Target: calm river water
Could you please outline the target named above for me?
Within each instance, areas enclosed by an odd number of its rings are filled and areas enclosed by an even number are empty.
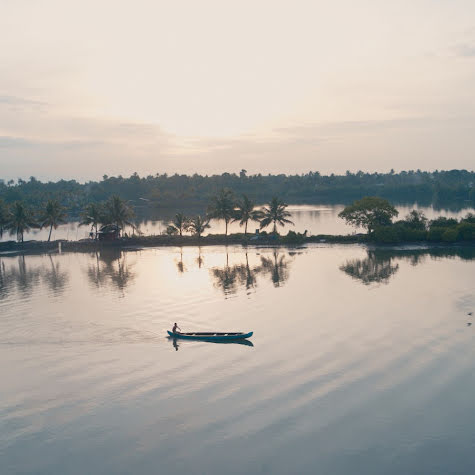
[[[0,257],[0,472],[46,474],[243,474],[458,474],[475,472],[475,329],[469,312],[475,312],[475,248],[426,250],[390,249],[371,251],[359,246],[314,246],[298,249],[222,247],[152,249],[114,253]],[[176,321],[183,330],[255,331],[251,346],[168,340],[164,332]]]
[[[338,213],[344,209],[343,205],[289,205],[288,210],[292,215],[291,219],[295,224],[279,228],[280,234],[286,234],[290,229],[302,233],[307,230],[309,234],[350,234],[357,231],[364,232],[347,225],[342,219],[338,218]],[[137,220],[138,227],[144,235],[159,235],[165,231],[174,214],[170,209],[167,213],[163,212],[151,217]],[[398,219],[402,219],[413,209],[417,209],[423,212],[430,219],[440,216],[459,218],[464,216],[469,212],[475,212],[473,208],[469,207],[456,211],[445,209],[435,209],[431,207],[423,207],[413,206],[397,206],[399,213]],[[79,226],[77,220],[63,225],[52,231],[52,240],[62,239],[73,240],[88,238],[90,230],[90,226]],[[49,229],[35,229],[25,235],[25,240],[48,240]],[[211,220],[211,227],[206,233],[225,233],[225,225],[223,221]],[[243,228],[237,223],[230,223],[229,232],[233,233],[244,232]],[[248,231],[252,232],[259,227],[257,223],[249,222]],[[6,241],[16,238],[5,233],[0,241]],[[186,211],[185,215],[195,215],[197,211]],[[125,231],[131,233],[131,228]]]

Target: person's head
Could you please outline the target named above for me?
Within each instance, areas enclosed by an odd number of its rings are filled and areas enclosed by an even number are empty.
[[[175,325],[177,325],[176,321],[174,324]]]

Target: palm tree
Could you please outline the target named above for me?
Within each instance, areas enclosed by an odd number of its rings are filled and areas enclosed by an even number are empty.
[[[197,236],[200,238],[203,232],[210,227],[208,218],[203,218],[202,216],[198,215],[192,218],[191,218],[189,222],[188,229],[192,234]]]
[[[3,236],[4,229],[7,224],[8,220],[8,210],[3,200],[0,199],[0,240]]]
[[[268,226],[273,222],[273,233],[275,234],[277,231],[277,224],[283,226],[286,224],[295,224],[287,218],[291,216],[290,212],[286,211],[287,204],[275,197],[271,201],[267,206],[262,208],[262,217],[260,223],[260,228],[262,229]]]
[[[125,201],[118,196],[112,196],[105,204],[105,213],[103,219],[106,224],[113,224],[117,226],[119,233],[126,225],[130,226],[135,227],[133,223],[129,220],[134,216],[133,210],[127,205]]]
[[[170,224],[170,226],[175,228],[177,232],[181,237],[183,234],[183,232],[187,230],[190,222],[188,217],[187,217],[181,213],[177,213]]]
[[[94,228],[95,230],[95,235],[97,238],[98,226],[102,221],[104,212],[102,204],[93,203],[89,203],[84,209],[81,214],[82,221],[81,219],[80,225],[91,225],[91,233]]]
[[[223,219],[225,222],[225,235],[227,236],[228,227],[228,223],[235,217],[235,211],[234,213],[235,203],[234,196],[231,190],[226,189],[222,189],[217,195],[213,197],[208,211],[208,215],[212,218],[218,219],[219,220]]]
[[[18,201],[13,204],[10,211],[7,223],[5,228],[9,230],[11,236],[12,235],[16,234],[18,242],[24,242],[24,232],[28,231],[32,228],[38,227],[33,215],[29,208],[26,207],[24,203]]]
[[[239,221],[240,226],[245,225],[245,235],[247,235],[247,227],[249,221],[258,221],[262,216],[262,212],[259,210],[254,210],[256,204],[245,195],[243,195],[242,200],[236,203],[235,216],[233,221]]]
[[[57,229],[58,225],[65,222],[66,215],[65,208],[63,208],[57,200],[49,200],[46,205],[45,211],[41,218],[41,228],[49,226],[49,230],[48,243],[51,238],[52,228]]]

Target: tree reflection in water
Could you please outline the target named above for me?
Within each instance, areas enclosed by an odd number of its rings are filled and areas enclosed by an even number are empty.
[[[356,280],[360,280],[363,284],[368,285],[375,283],[388,283],[390,278],[399,270],[399,264],[392,265],[391,258],[385,259],[380,258],[372,252],[368,250],[368,256],[364,259],[356,259],[348,260],[344,265],[340,266],[340,270],[341,270]]]
[[[90,283],[97,288],[108,284],[112,287],[122,291],[134,281],[135,275],[127,262],[127,253],[119,249],[104,249],[93,254],[95,260],[89,266],[87,270],[87,275]]]
[[[271,277],[271,279],[275,287],[281,286],[288,278],[288,263],[287,259],[285,255],[279,255],[279,251],[274,250],[272,258],[261,256],[261,265],[258,273],[269,274]]]
[[[408,261],[412,266],[416,266],[422,263],[428,258],[434,259],[449,258],[459,258],[463,260],[471,260],[475,259],[475,247],[467,246],[462,247],[446,247],[426,249],[388,249],[368,250],[366,258],[362,259],[355,259],[347,260],[344,264],[340,266],[340,270],[344,272],[354,279],[360,281],[365,285],[376,283],[388,284],[390,280],[399,270],[399,265],[396,261]]]
[[[43,272],[43,276],[48,286],[52,292],[56,295],[61,294],[67,284],[69,280],[69,273],[66,271],[62,271],[59,261],[54,262],[53,258],[50,253],[49,258],[50,265],[49,268],[45,266],[45,268]]]
[[[184,248],[180,247],[180,259],[177,261],[176,262],[177,268],[179,273],[182,274],[187,270],[183,262],[183,249]]]
[[[245,254],[245,263],[229,266],[229,254],[226,252],[226,265],[222,268],[215,267],[210,271],[214,281],[214,286],[223,290],[225,295],[231,295],[236,293],[239,288],[245,288],[249,294],[249,291],[257,286],[257,276],[261,275],[270,277],[275,287],[281,286],[288,278],[289,257],[278,250],[274,250],[271,257],[260,255],[260,265],[250,266],[247,251]]]
[[[65,288],[69,280],[69,272],[61,270],[61,264],[51,254],[40,261],[35,256],[36,262],[40,262],[40,265],[35,267],[30,264],[32,262],[30,257],[23,255],[8,259],[12,265],[7,267],[4,260],[0,259],[0,299],[5,298],[12,293],[15,289],[25,296],[29,296],[41,282],[45,283],[55,295],[60,295]]]

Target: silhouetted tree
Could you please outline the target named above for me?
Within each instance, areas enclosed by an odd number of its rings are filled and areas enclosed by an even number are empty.
[[[183,235],[183,232],[187,230],[189,226],[189,218],[184,215],[181,213],[177,213],[170,224],[170,226],[172,226],[176,228],[178,234],[181,236]]]
[[[4,228],[5,228],[8,222],[8,210],[3,200],[0,199],[0,240],[3,236]]]
[[[121,230],[127,225],[133,227],[135,227],[133,223],[130,221],[134,214],[133,210],[127,205],[125,201],[118,196],[113,196],[105,203],[104,214],[103,220],[105,224],[114,224]]]
[[[95,236],[97,236],[98,229],[98,225],[102,222],[104,213],[103,205],[96,203],[89,203],[84,209],[81,214],[81,220],[80,225],[91,225],[91,232],[94,228],[95,232]]]
[[[28,231],[32,228],[37,228],[38,225],[30,209],[22,202],[16,202],[11,206],[10,210],[7,223],[5,228],[8,229],[11,235],[16,235],[19,242],[24,242],[24,233]]]
[[[391,224],[392,218],[398,215],[398,211],[386,200],[378,197],[365,197],[360,200],[356,201],[351,205],[347,206],[338,216],[343,219],[349,224],[356,227],[362,227],[367,229],[369,234],[373,232],[376,226],[386,226]]]
[[[231,190],[226,189],[222,189],[219,194],[213,197],[208,211],[208,215],[212,218],[225,221],[225,234],[227,237],[228,226],[229,222],[234,218],[235,214],[234,210],[235,206],[235,201],[234,196]]]
[[[263,229],[273,223],[273,233],[275,234],[277,231],[277,224],[283,226],[286,224],[295,224],[290,220],[286,218],[292,216],[290,212],[286,211],[287,204],[275,197],[274,197],[267,206],[262,208],[261,213],[260,228]]]
[[[210,220],[199,215],[196,216],[190,219],[188,227],[188,230],[194,235],[201,237],[202,233],[206,231],[206,229],[210,228],[209,221]]]
[[[60,205],[59,201],[55,200],[49,200],[46,205],[46,207],[40,219],[40,224],[41,228],[45,227],[49,227],[48,243],[51,238],[52,228],[57,229],[58,225],[66,222],[66,210]]]
[[[247,235],[247,229],[249,221],[259,221],[262,216],[262,212],[259,210],[255,210],[255,203],[251,200],[245,195],[243,195],[241,200],[236,203],[235,216],[232,221],[239,221],[240,226],[245,225],[245,235]]]

